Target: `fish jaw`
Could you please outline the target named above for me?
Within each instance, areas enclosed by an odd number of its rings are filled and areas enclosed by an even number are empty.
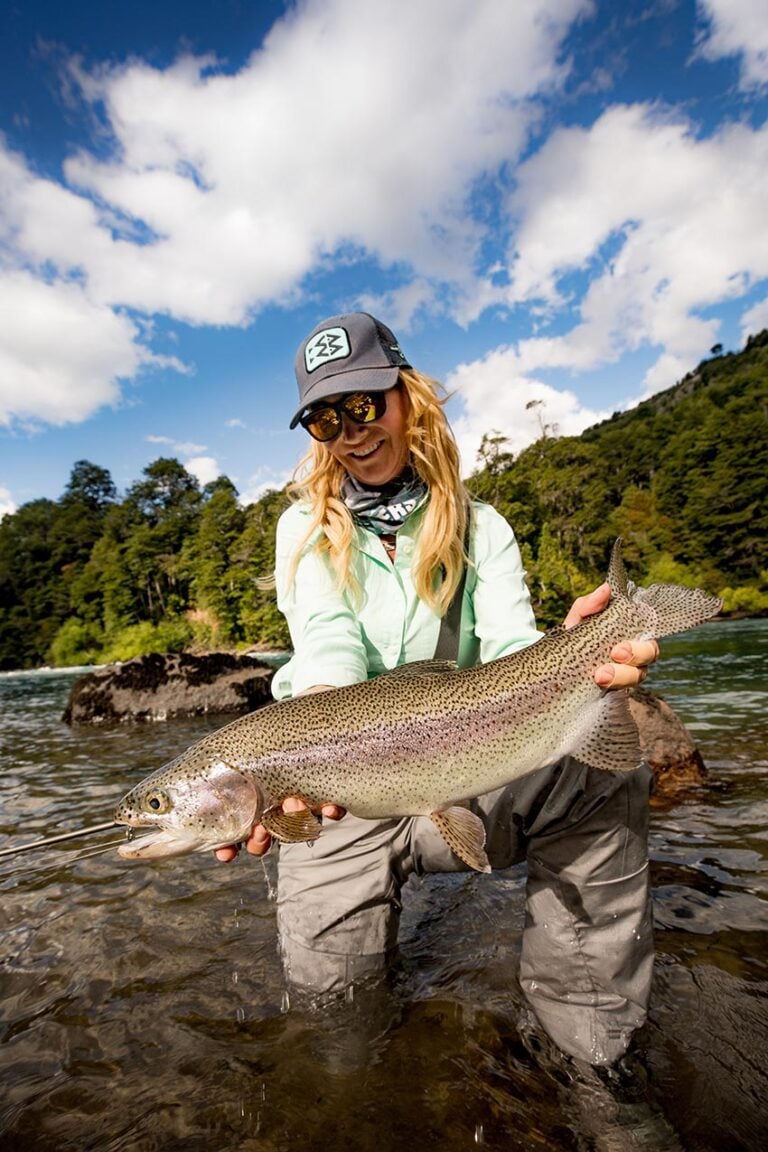
[[[214,755],[201,764],[197,749],[192,748],[188,759],[182,756],[138,785],[125,796],[115,811],[115,821],[132,829],[150,830],[118,847],[118,854],[125,859],[154,860],[218,848],[245,839],[265,806],[264,794],[257,780],[251,775],[232,768]]]
[[[125,859],[139,859],[143,860],[160,859],[184,855],[205,849],[208,845],[193,838],[186,838],[175,829],[157,829],[127,841],[118,847],[118,855]]]

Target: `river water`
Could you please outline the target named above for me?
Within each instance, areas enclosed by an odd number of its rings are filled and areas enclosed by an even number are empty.
[[[522,999],[517,983],[525,871],[430,877],[408,886],[401,935],[402,958],[387,988],[353,988],[333,1004],[288,999],[277,952],[273,900],[274,861],[217,865],[209,855],[153,864],[120,861],[115,852],[84,858],[88,840],[0,860],[0,1148],[21,1152],[185,1150],[191,1152],[424,1148],[458,1150],[683,1149],[693,1152],[763,1152],[768,1146],[768,621],[714,623],[667,642],[649,685],[667,697],[694,733],[709,769],[708,786],[653,806],[651,843],[657,962],[650,1021],[639,1035],[630,1088],[581,1074],[551,1053],[535,1051],[517,1028]],[[0,675],[0,846],[106,821],[117,799],[136,781],[216,725],[213,719],[74,731],[59,721],[74,672]]]

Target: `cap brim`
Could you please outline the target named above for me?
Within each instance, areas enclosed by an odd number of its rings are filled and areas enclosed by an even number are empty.
[[[299,422],[301,416],[310,406],[330,396],[347,394],[362,391],[385,391],[394,387],[398,382],[402,365],[373,368],[360,368],[344,372],[339,372],[318,381],[316,385],[308,391],[301,406],[297,411],[290,423],[289,428],[294,429]]]

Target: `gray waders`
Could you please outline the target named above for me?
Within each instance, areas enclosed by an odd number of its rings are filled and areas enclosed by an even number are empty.
[[[487,850],[494,869],[528,861],[526,917],[519,980],[538,1021],[562,1051],[593,1064],[608,1064],[622,1056],[634,1030],[644,1022],[652,977],[653,943],[647,860],[649,770],[644,767],[627,774],[599,772],[569,759],[472,802],[487,827]],[[338,822],[325,821],[322,834],[315,843],[281,844],[278,887],[278,926],[286,974],[290,982],[315,992],[333,991],[383,970],[397,942],[401,888],[411,874],[467,871],[426,817],[371,822],[348,815]]]

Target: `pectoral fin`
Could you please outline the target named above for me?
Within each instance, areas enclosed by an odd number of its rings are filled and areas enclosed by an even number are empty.
[[[456,805],[446,810],[432,812],[430,816],[441,835],[451,848],[464,862],[477,871],[490,872],[491,866],[485,851],[485,828],[479,817],[466,808]]]
[[[625,689],[607,691],[601,701],[597,720],[571,749],[572,755],[582,762],[597,769],[613,771],[630,771],[640,766],[642,755],[637,726],[631,714]]]
[[[322,830],[322,826],[310,810],[305,808],[299,811],[286,813],[279,807],[275,807],[263,812],[261,822],[266,829],[273,837],[286,842],[310,841],[316,839]]]

